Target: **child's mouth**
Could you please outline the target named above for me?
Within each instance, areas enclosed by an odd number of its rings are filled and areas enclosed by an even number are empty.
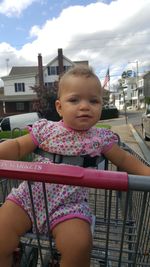
[[[90,118],[90,116],[85,114],[86,115],[82,115],[76,117],[78,118]]]

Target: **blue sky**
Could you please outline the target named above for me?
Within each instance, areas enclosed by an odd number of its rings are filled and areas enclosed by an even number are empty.
[[[96,3],[98,1],[84,0],[63,0],[65,1],[57,0],[47,0],[43,1],[34,1],[25,9],[20,14],[16,12],[9,11],[9,14],[5,13],[6,14],[0,14],[0,42],[8,42],[14,47],[18,48],[22,46],[26,43],[26,42],[34,40],[27,34],[29,34],[30,28],[34,25],[38,24],[38,26],[42,26],[45,22],[47,20],[55,18],[59,16],[62,10],[70,6],[74,6],[78,5],[87,6],[87,5],[92,3]],[[104,2],[108,4],[112,1],[108,0]],[[4,1],[0,1],[0,5],[2,2],[6,2]]]
[[[85,6],[92,3],[96,3],[98,1],[84,0],[50,0],[44,1],[31,1],[32,3],[27,8],[22,11],[20,15],[15,12],[9,11],[10,14],[4,13],[6,14],[0,14],[0,42],[4,42],[2,41],[8,42],[12,45],[17,47],[21,46],[26,42],[28,41],[28,34],[30,29],[33,25],[37,24],[42,26],[45,22],[47,19],[51,19],[55,17],[58,17],[62,10],[68,7],[69,6],[81,5]],[[108,0],[104,2],[106,3],[110,3],[112,1]],[[1,4],[2,3],[7,1],[0,1],[0,6]]]
[[[26,8],[19,14],[19,10],[14,12],[10,10],[9,10],[4,14],[0,14],[0,42],[7,42],[13,46],[14,47],[18,48],[22,46],[30,40],[31,41],[35,39],[30,37],[29,36],[29,32],[31,27],[34,25],[42,26],[45,22],[47,20],[55,18],[59,16],[62,10],[70,6],[81,5],[85,6],[91,3],[95,3],[98,1],[84,0],[50,0],[44,1],[34,1]],[[0,6],[2,2],[7,2],[5,1],[0,1]],[[108,3],[111,1],[106,1],[104,2]]]
[[[131,68],[135,70],[137,64],[128,62],[134,62],[138,61],[140,72],[150,70],[150,39],[149,15],[150,13],[150,0],[57,0],[0,0],[0,77],[7,75],[12,66],[37,65],[37,57],[38,53],[42,53],[44,65],[53,59],[57,54],[57,49],[61,47],[65,56],[72,60],[90,60],[88,61],[102,80],[109,65],[112,81],[118,80],[119,75],[127,68]]]

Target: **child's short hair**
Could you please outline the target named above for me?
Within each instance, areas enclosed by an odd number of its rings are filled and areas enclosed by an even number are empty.
[[[95,73],[94,72],[92,68],[93,67],[91,67],[87,65],[83,65],[79,64],[81,65],[74,65],[73,67],[69,68],[69,70],[63,74],[60,78],[58,86],[58,91],[57,95],[58,99],[60,97],[61,89],[62,85],[66,78],[70,77],[68,76],[83,77],[92,78],[92,77],[96,79],[99,83],[101,88],[101,84],[99,79]]]

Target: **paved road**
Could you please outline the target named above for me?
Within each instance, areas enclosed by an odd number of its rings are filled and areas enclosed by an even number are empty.
[[[120,112],[120,115],[118,119],[111,120],[111,125],[115,126],[120,125],[126,124],[126,122],[130,124],[136,125],[140,125],[141,123],[141,117],[143,112],[141,111],[129,111],[131,112],[127,112],[127,116],[125,116],[124,112]],[[108,121],[110,120],[106,120],[104,121]]]

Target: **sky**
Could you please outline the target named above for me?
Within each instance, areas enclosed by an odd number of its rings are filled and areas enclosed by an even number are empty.
[[[64,55],[72,61],[83,60],[88,60],[90,64],[102,82],[109,66],[110,72],[110,81],[112,84],[117,82],[124,70],[131,69],[136,72],[138,67],[139,74],[142,74],[150,69],[150,0],[19,0],[0,0],[0,77],[7,76],[13,66],[37,66],[37,55],[41,52],[43,59],[43,65],[48,64],[57,54],[58,48],[62,48]]]

